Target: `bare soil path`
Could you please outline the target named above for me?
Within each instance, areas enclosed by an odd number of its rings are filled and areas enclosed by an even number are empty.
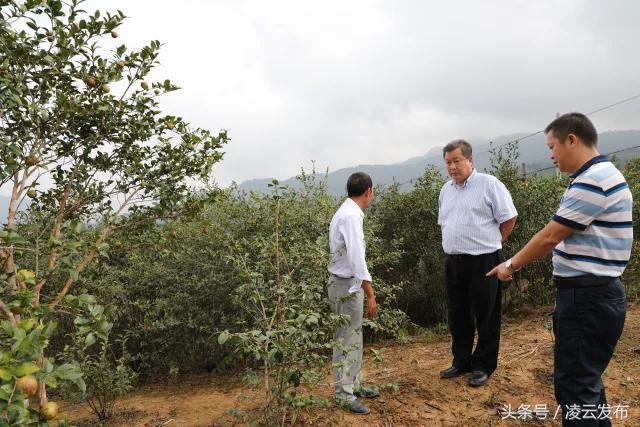
[[[442,381],[437,374],[450,363],[450,343],[448,335],[428,335],[412,337],[408,343],[387,345],[382,365],[378,368],[374,364],[372,351],[366,350],[365,378],[383,388],[382,397],[367,401],[372,413],[367,416],[353,416],[334,407],[315,408],[304,413],[306,425],[369,426],[425,426],[560,425],[560,416],[554,421],[556,406],[553,394],[553,339],[548,327],[548,310],[540,309],[515,319],[506,319],[503,324],[499,367],[484,388],[468,387],[466,376]],[[179,383],[141,386],[118,403],[118,416],[104,425],[109,426],[173,427],[235,425],[242,424],[229,412],[235,408],[246,411],[260,403],[261,391],[247,388],[237,376],[202,375],[180,379]],[[625,329],[605,376],[609,404],[619,409],[614,425],[640,426],[640,304],[632,303],[629,308]],[[95,425],[87,408],[75,406],[62,409],[80,426]],[[505,405],[511,405],[514,417],[523,417],[525,411],[517,412],[521,405],[529,405],[532,413],[525,419],[503,420]],[[311,391],[315,395],[330,397],[330,388],[326,386]],[[550,412],[546,421],[541,419],[545,408]],[[534,410],[536,405],[540,405],[537,415]],[[626,410],[626,419],[620,419]],[[382,345],[371,347],[379,349]]]

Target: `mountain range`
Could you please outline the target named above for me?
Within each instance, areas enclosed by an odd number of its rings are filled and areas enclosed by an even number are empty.
[[[443,160],[442,145],[430,149],[424,155],[411,158],[402,162],[393,164],[363,165],[339,169],[327,174],[327,184],[329,193],[336,195],[343,195],[346,191],[345,186],[348,176],[357,171],[362,171],[370,174],[375,184],[389,185],[395,182],[406,183],[400,188],[410,190],[412,180],[422,175],[428,166],[434,166],[440,168],[441,172],[445,173]],[[492,141],[478,139],[469,141],[473,147],[474,166],[480,171],[490,168],[491,150],[504,145],[512,141],[522,139],[518,144],[519,158],[519,163],[525,163],[527,172],[533,172],[540,169],[545,169],[553,166],[546,143],[546,136],[541,132],[530,137],[525,137],[530,134],[515,134],[502,136]],[[602,132],[599,136],[598,147],[602,154],[615,152],[615,157],[621,160],[640,155],[640,134],[640,130]],[[268,184],[272,183],[273,178],[247,180],[238,185],[238,189],[246,191],[269,192]],[[281,185],[285,185],[295,188],[300,188],[301,184],[295,176],[279,181]],[[325,177],[325,173],[316,173],[317,176]]]

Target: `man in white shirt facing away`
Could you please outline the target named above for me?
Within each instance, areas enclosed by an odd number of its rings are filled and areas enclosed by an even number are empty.
[[[357,414],[369,414],[369,409],[356,397],[376,397],[379,393],[374,389],[363,387],[361,377],[363,346],[362,326],[365,293],[367,297],[366,317],[371,318],[376,314],[377,308],[371,277],[368,271],[365,258],[365,245],[363,227],[364,214],[363,209],[370,205],[373,198],[372,179],[367,173],[357,172],[348,177],[347,188],[348,197],[333,216],[329,229],[330,262],[328,269],[330,276],[328,283],[328,295],[331,308],[334,313],[348,318],[348,322],[340,326],[335,333],[332,365],[335,386],[334,399],[346,409]]]

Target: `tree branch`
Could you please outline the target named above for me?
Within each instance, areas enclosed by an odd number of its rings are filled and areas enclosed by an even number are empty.
[[[60,303],[69,291],[75,280],[70,274],[65,281],[62,289],[53,301],[49,304],[49,308],[53,308]],[[87,253],[80,263],[76,266],[75,270],[78,274],[82,273],[95,257],[98,253],[94,250]],[[95,243],[96,248],[111,234],[114,228],[113,224],[104,228]],[[115,214],[116,217],[123,211],[129,201],[134,198],[139,190],[136,190],[129,195],[121,207]]]
[[[53,234],[56,239],[60,238],[62,223],[63,223],[66,205],[71,189],[72,184],[75,176],[75,168],[70,174],[66,185],[63,194],[60,199],[57,215],[54,225]],[[35,299],[33,303],[34,307],[39,306],[40,300],[40,293],[42,288],[47,281],[55,267],[58,256],[58,250],[54,247],[50,253],[47,268],[48,274],[43,277],[34,287]]]
[[[9,310],[6,304],[1,300],[0,301],[0,311],[2,311],[7,317],[10,321],[13,326],[17,326],[17,322],[15,317],[13,313]]]

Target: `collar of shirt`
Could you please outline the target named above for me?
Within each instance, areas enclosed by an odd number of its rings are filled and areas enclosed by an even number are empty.
[[[471,180],[475,177],[476,173],[475,167],[474,169],[473,167],[472,172],[462,185],[458,185],[453,178],[451,181],[451,185],[458,189],[463,188],[465,188]]]
[[[353,199],[349,198],[348,197],[345,201],[346,206],[351,210],[357,211],[361,217],[365,218],[364,217],[364,213],[358,204],[353,201]]]
[[[578,169],[575,173],[570,176],[570,179],[573,180],[576,178],[595,164],[602,162],[610,161],[609,157],[606,155],[599,155],[594,157],[589,160]]]

